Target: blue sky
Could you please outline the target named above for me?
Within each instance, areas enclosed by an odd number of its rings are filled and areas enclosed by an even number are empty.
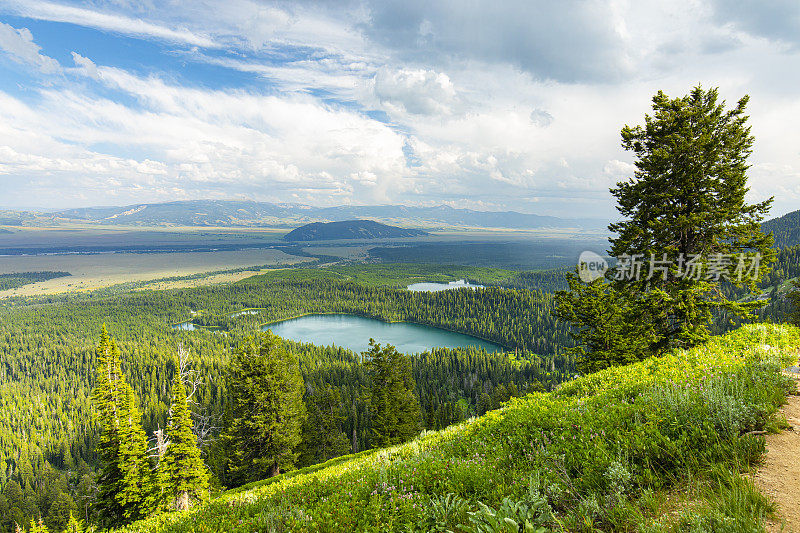
[[[263,2],[249,0],[170,2],[0,0],[0,207],[69,207],[210,198],[236,198],[321,205],[368,204],[447,205],[489,210],[513,210],[568,217],[612,217],[615,209],[607,189],[632,173],[631,157],[619,148],[620,127],[641,122],[654,92],[683,95],[694,85],[717,86],[728,101],[751,94],[750,114],[756,143],[751,160],[751,201],[776,196],[774,215],[800,208],[800,4],[794,1],[702,0],[675,2],[621,0],[523,1],[395,0]]]

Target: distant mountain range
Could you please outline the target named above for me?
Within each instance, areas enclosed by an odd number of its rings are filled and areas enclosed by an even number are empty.
[[[597,219],[568,219],[509,211],[497,212],[453,208],[448,206],[428,207],[412,207],[399,205],[316,207],[297,204],[276,204],[264,202],[239,201],[197,200],[150,204],[139,204],[120,207],[96,207],[64,210],[55,212],[23,212],[1,211],[0,215],[7,225],[40,224],[59,222],[73,222],[128,225],[227,226],[273,226],[294,227],[300,224],[314,222],[333,222],[360,219],[369,219],[388,224],[429,228],[452,227],[481,228],[531,229],[550,228],[603,230],[608,222]]]
[[[392,226],[369,220],[354,220],[326,223],[318,222],[307,224],[293,230],[282,238],[287,241],[307,241],[353,239],[369,239],[415,237],[429,235],[429,233],[418,229],[409,229]]]

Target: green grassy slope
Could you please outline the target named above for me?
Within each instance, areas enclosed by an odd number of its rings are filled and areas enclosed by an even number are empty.
[[[130,532],[303,531],[514,531],[507,519],[530,525],[523,531],[613,531],[720,530],[718,524],[735,522],[742,527],[725,531],[757,531],[769,506],[735,473],[758,460],[764,448],[763,439],[748,433],[775,426],[774,414],[791,388],[778,369],[797,361],[800,331],[790,326],[750,325],[690,350],[586,376],[565,384],[552,393],[537,393],[515,400],[499,410],[442,431],[424,434],[408,444],[337,459],[328,464],[284,475],[219,495],[216,499],[185,513],[162,515],[129,527]],[[674,495],[686,492],[707,480],[712,496],[677,513]],[[727,494],[751,494],[748,505],[725,505]]]

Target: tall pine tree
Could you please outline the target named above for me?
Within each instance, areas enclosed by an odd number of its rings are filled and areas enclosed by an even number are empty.
[[[171,414],[167,430],[169,443],[162,460],[168,482],[168,496],[177,510],[186,510],[190,508],[192,501],[200,499],[207,493],[209,481],[209,473],[202,459],[193,430],[193,424],[188,403],[186,388],[177,371],[173,383]]]
[[[308,415],[303,427],[303,438],[299,460],[300,465],[309,465],[321,463],[350,452],[351,448],[349,440],[342,430],[346,415],[343,411],[340,391],[329,386],[307,395],[306,406]]]
[[[370,385],[369,394],[370,423],[371,427],[370,444],[374,447],[390,446],[406,441],[420,432],[422,419],[420,405],[414,391],[416,387],[409,357],[397,351],[395,347],[390,345],[383,347],[370,338],[370,349],[364,353],[365,367]]]
[[[745,113],[748,97],[741,98],[731,110],[718,100],[718,90],[697,87],[684,97],[670,98],[661,91],[653,97],[653,116],[645,115],[645,125],[622,128],[622,146],[635,154],[635,174],[612,189],[622,220],[608,227],[614,234],[609,253],[619,261],[608,273],[609,284],[599,281],[582,288],[571,281],[571,291],[558,294],[559,316],[572,322],[583,348],[583,369],[592,370],[676,348],[691,346],[706,340],[713,317],[724,313],[744,317],[764,303],[754,299],[747,301],[728,298],[725,283],[755,289],[757,282],[768,272],[775,255],[772,236],[761,232],[760,225],[773,199],[753,204],[746,203],[748,158],[754,140]]]
[[[623,220],[608,227],[616,236],[610,239],[612,257],[637,256],[647,262],[652,258],[670,269],[666,272],[650,270],[636,279],[615,280],[615,289],[638,303],[639,320],[648,320],[655,328],[650,350],[654,353],[677,347],[689,347],[705,340],[715,311],[722,310],[744,317],[764,303],[759,301],[742,302],[729,299],[719,287],[724,281],[754,289],[757,282],[767,273],[774,258],[773,237],[761,232],[761,223],[768,212],[772,199],[753,204],[746,203],[748,159],[754,139],[747,123],[746,106],[750,97],[743,96],[731,110],[719,101],[717,89],[704,90],[698,85],[685,97],[671,98],[659,91],[653,98],[653,116],[645,115],[645,125],[622,128],[622,146],[634,154],[636,170],[632,178],[619,184],[610,192],[616,197]]]
[[[149,466],[146,455],[147,446],[134,393],[124,379],[121,369],[121,359],[119,350],[103,325],[100,343],[96,351],[96,384],[92,397],[100,431],[97,450],[99,458],[98,479],[98,505],[103,523],[108,526],[119,526],[146,515],[150,508],[147,492],[151,489]]]
[[[288,350],[281,339],[268,331],[244,342],[235,352],[231,362],[228,383],[231,390],[229,423],[224,436],[225,444],[229,450],[229,484],[237,485],[275,475],[293,467],[297,459],[303,421],[307,417],[303,399],[304,385],[297,354]]]
[[[119,491],[123,475],[119,462],[120,450],[119,417],[121,368],[119,351],[115,343],[110,338],[104,324],[100,342],[96,350],[96,384],[92,396],[96,419],[100,430],[97,448],[99,462],[97,483],[98,487],[97,506],[100,511],[104,525],[113,526],[124,523],[125,511],[116,496]]]
[[[149,461],[147,457],[147,440],[146,435],[140,424],[141,417],[137,405],[137,400],[132,388],[126,382],[120,385],[123,392],[120,410],[119,436],[120,440],[118,464],[122,475],[116,495],[116,500],[123,509],[123,516],[128,523],[145,517],[153,509],[151,494],[154,489],[152,482],[152,473]]]

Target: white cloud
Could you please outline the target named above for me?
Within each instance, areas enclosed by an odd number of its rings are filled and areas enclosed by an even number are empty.
[[[22,2],[11,2],[10,8],[18,15],[35,19],[69,23],[132,36],[143,37],[150,37],[171,42],[209,48],[220,46],[207,36],[193,32],[184,28],[172,28],[133,17],[111,14],[95,10],[50,2],[34,0],[26,0]]]
[[[730,102],[747,93],[753,97],[750,109],[756,142],[751,173],[754,199],[780,193],[781,210],[797,203],[800,193],[795,184],[800,168],[796,131],[800,54],[789,45],[793,21],[773,25],[755,1],[723,14],[717,0],[688,0],[680,5],[648,0],[579,0],[554,7],[544,1],[472,2],[404,0],[335,2],[259,2],[248,0],[147,3],[97,0],[90,8],[35,0],[11,4],[14,13],[44,20],[64,21],[115,33],[181,45],[165,53],[158,64],[133,71],[112,64],[95,64],[91,47],[82,47],[62,80],[4,107],[10,96],[1,94],[0,144],[19,154],[3,162],[3,172],[85,180],[90,190],[101,190],[107,175],[114,178],[113,194],[141,198],[149,192],[190,196],[248,195],[266,199],[320,203],[448,203],[499,208],[532,208],[544,214],[614,214],[608,188],[631,173],[631,158],[619,146],[619,130],[625,124],[640,124],[657,89],[678,97],[694,85],[717,86]],[[199,62],[250,74],[246,89],[213,90],[186,76]],[[745,20],[754,9],[763,17]]]
[[[145,189],[203,191],[226,189],[229,194],[250,193],[284,201],[301,199],[306,202],[327,204],[353,200],[385,201],[388,195],[405,187],[406,171],[402,136],[384,125],[343,108],[327,106],[304,94],[281,97],[240,92],[190,89],[168,84],[156,77],[142,78],[120,69],[96,65],[88,59],[76,54],[77,72],[136,98],[141,106],[129,106],[72,90],[42,89],[40,103],[32,108],[8,95],[0,95],[0,114],[10,117],[0,128],[0,156],[5,174],[26,175],[36,179],[57,174],[80,177],[94,187],[105,185],[118,193],[141,194]],[[143,159],[133,159],[97,152],[90,147],[100,144],[117,146],[149,154]],[[72,193],[68,190],[59,190],[62,199]],[[112,188],[109,179],[118,180]]]
[[[393,70],[386,68],[380,68],[373,79],[373,89],[376,97],[381,103],[391,107],[398,108],[412,114],[426,114],[447,115],[453,113],[453,108],[457,101],[456,89],[446,74],[424,69],[403,69]]]
[[[43,73],[48,74],[52,74],[60,71],[60,66],[56,60],[40,53],[41,47],[36,44],[30,31],[26,28],[15,28],[7,24],[0,22],[0,48],[17,62],[29,64],[34,66]]]

